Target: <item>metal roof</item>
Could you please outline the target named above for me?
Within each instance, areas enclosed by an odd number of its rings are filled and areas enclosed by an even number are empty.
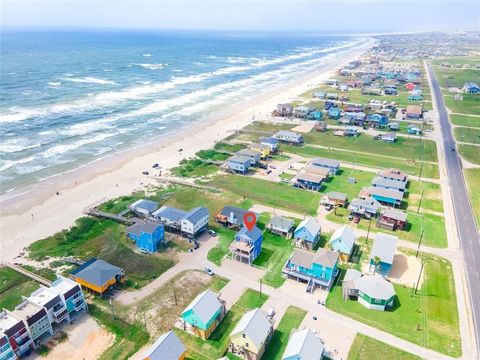
[[[243,219],[243,217],[248,211],[237,207],[231,206],[226,206],[221,210],[220,214],[227,217],[230,217],[231,213],[233,213],[233,215],[239,223],[242,223]]]
[[[144,357],[152,360],[179,359],[186,350],[185,346],[173,331],[168,331],[170,332],[165,333],[159,337],[146,353]]]
[[[325,194],[331,199],[335,199],[339,200],[344,201],[347,199],[347,194],[346,194],[339,192],[331,191]]]
[[[346,273],[343,279],[344,282],[349,281],[354,281],[362,277],[362,273],[359,271],[358,270],[349,268],[349,269],[346,270]]]
[[[321,226],[317,219],[312,217],[311,217],[304,219],[298,226],[295,230],[296,231],[304,227],[308,230],[311,235],[315,235],[319,233],[321,230]]]
[[[340,162],[338,160],[326,158],[314,158],[316,159],[312,159],[310,163],[316,166],[325,166],[330,167],[337,168],[340,166]]]
[[[371,251],[370,259],[373,259],[378,256],[380,258],[381,262],[389,264],[393,264],[393,261],[397,245],[398,237],[393,235],[390,235],[382,233],[377,233],[375,237],[373,245]]]
[[[398,169],[386,169],[379,172],[379,176],[383,177],[392,178],[397,180],[404,181],[404,178],[405,180],[407,176],[405,173]]]
[[[321,360],[324,349],[324,346],[319,337],[317,337],[311,329],[307,328],[307,329],[297,331],[292,334],[283,355],[283,359],[285,359],[293,357],[298,360]]]
[[[137,222],[131,226],[126,229],[126,233],[131,233],[139,236],[143,233],[149,234],[153,234],[157,229],[159,227],[161,227],[161,225],[153,222]]]
[[[93,258],[81,266],[77,269],[71,272],[71,274],[90,283],[98,286],[102,286],[109,280],[113,278],[118,275],[124,276],[124,271],[120,268],[109,263],[103,260]]]
[[[351,251],[354,245],[356,240],[356,236],[352,229],[345,225],[340,228],[336,229],[329,241],[331,243],[336,240],[339,239],[345,243],[350,251]]]
[[[234,155],[229,158],[228,159],[229,162],[235,162],[243,164],[248,163],[251,161],[249,157],[244,155]]]
[[[383,212],[382,216],[389,217],[387,218],[393,219],[399,221],[405,222],[407,218],[407,213],[406,213],[402,211],[390,210],[388,209]]]
[[[387,188],[375,187],[371,186],[369,187],[364,189],[366,193],[370,196],[375,195],[401,201],[403,199],[404,193],[400,191],[396,190],[386,189]]]
[[[325,179],[325,176],[303,171],[301,171],[297,173],[296,178],[298,180],[310,182],[314,183],[319,184]]]
[[[339,255],[338,253],[325,249],[321,248],[315,253],[304,250],[296,249],[292,255],[290,260],[293,264],[301,266],[307,269],[311,269],[314,263],[327,267],[333,268],[333,267],[337,262]]]
[[[273,216],[270,221],[269,225],[275,228],[280,229],[286,232],[288,232],[293,226],[293,220],[279,216]]]
[[[252,230],[248,230],[246,226],[244,226],[237,232],[236,237],[239,237],[249,242],[255,241],[256,240],[260,237],[262,236],[262,231],[256,226],[253,227]]]
[[[231,336],[236,334],[243,333],[254,343],[256,348],[260,348],[261,346],[266,340],[269,335],[271,327],[272,326],[266,316],[261,310],[257,308],[245,313],[236,326],[232,332]]]
[[[399,181],[386,178],[380,176],[376,176],[372,181],[372,185],[387,187],[404,190],[406,187],[406,182]]]
[[[129,209],[132,210],[141,212],[145,212],[149,214],[153,212],[158,209],[158,205],[156,202],[149,200],[144,199],[140,199],[133,203],[133,204],[129,205]]]
[[[185,217],[186,215],[187,217],[188,212],[177,208],[171,207],[163,206],[152,214],[154,217],[159,218],[159,217],[167,219],[171,221],[179,221]]]
[[[390,282],[386,280],[381,276],[377,274],[372,276],[370,275],[366,275],[355,281],[355,284],[358,290],[362,292],[372,299],[388,300],[396,294],[393,286]]]
[[[322,175],[325,177],[329,175],[329,169],[323,167],[312,165],[306,165],[304,169],[305,172],[314,174],[318,175]]]
[[[189,221],[194,224],[195,224],[206,216],[207,217],[209,216],[209,212],[207,208],[205,207],[197,207],[192,209],[186,214],[185,219]]]
[[[274,145],[278,144],[278,140],[276,138],[268,137],[261,137],[260,140],[261,143],[271,144]]]
[[[182,315],[188,311],[192,310],[204,324],[207,324],[221,307],[222,305],[218,299],[216,293],[209,289],[198,295],[185,309],[182,313]]]
[[[281,130],[274,134],[274,137],[286,137],[301,138],[302,136],[302,135],[296,132],[285,130]]]
[[[238,151],[237,152],[236,154],[243,156],[251,157],[260,156],[260,153],[257,151],[251,150],[253,149],[242,149]]]

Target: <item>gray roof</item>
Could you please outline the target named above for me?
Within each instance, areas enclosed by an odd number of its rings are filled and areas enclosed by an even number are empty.
[[[254,156],[258,156],[261,154],[257,151],[255,151],[251,149],[242,149],[238,151],[237,152],[236,154],[245,156],[250,157]]]
[[[290,258],[290,262],[296,265],[302,266],[307,269],[311,269],[314,262],[315,263],[327,267],[333,268],[333,266],[337,263],[339,255],[338,253],[322,248],[321,248],[315,253],[304,250],[296,249]]]
[[[390,198],[395,200],[399,200],[401,201],[403,199],[404,193],[400,191],[392,189],[387,189],[379,187],[375,187],[371,186],[366,189],[366,190],[370,196],[374,195],[378,195],[378,196]]]
[[[287,232],[293,227],[293,220],[279,216],[273,216],[270,221],[269,224],[270,226],[281,230]]]
[[[245,313],[236,326],[232,332],[230,336],[241,333],[245,333],[248,338],[254,343],[256,348],[260,348],[261,346],[266,340],[269,335],[271,327],[271,324],[264,313],[258,308]]]
[[[320,232],[321,230],[321,226],[317,219],[312,217],[311,217],[304,219],[298,226],[295,231],[304,227],[310,232],[310,234],[314,235]]]
[[[377,256],[380,258],[381,262],[389,264],[393,264],[393,261],[397,245],[398,237],[393,235],[390,235],[382,233],[377,233],[375,237],[373,246],[372,246],[370,258],[373,259]]]
[[[382,176],[376,176],[372,181],[372,185],[387,187],[404,190],[406,187],[406,182],[399,181],[381,177]]]
[[[207,208],[203,207],[197,207],[192,209],[186,214],[185,219],[186,219],[192,223],[195,224],[206,216],[208,217],[209,216],[209,212]]]
[[[336,200],[346,201],[347,197],[347,194],[342,193],[334,191],[329,191],[331,192],[326,193],[327,196],[332,199],[338,199]]]
[[[165,333],[159,337],[146,353],[145,357],[151,360],[179,359],[180,357],[186,350],[185,346],[173,331],[168,331],[170,332]]]
[[[171,207],[163,206],[152,214],[155,217],[161,217],[167,219],[171,221],[179,221],[185,217],[189,213],[185,211],[177,208]]]
[[[126,229],[127,234],[128,233],[132,233],[139,236],[142,233],[152,234],[157,228],[161,226],[162,225],[152,222],[138,222]]]
[[[123,275],[124,271],[120,268],[100,259],[95,259],[93,262],[89,263],[88,262],[75,271],[74,270],[71,274],[90,283],[98,286],[102,286],[109,280],[113,278],[118,275]]]
[[[134,204],[129,205],[129,209],[132,210],[136,211],[140,211],[142,210],[150,214],[151,213],[155,211],[158,207],[158,204],[155,202],[150,200],[140,199],[133,203]]]
[[[245,226],[244,226],[237,232],[236,236],[240,237],[245,240],[248,241],[254,241],[261,237],[263,233],[262,232],[257,226],[255,226],[250,230]]]
[[[349,268],[349,269],[346,270],[346,273],[343,279],[344,282],[349,281],[353,281],[357,280],[362,277],[362,273],[359,271],[358,270]]]
[[[395,295],[395,290],[392,284],[379,275],[366,275],[355,281],[357,289],[365,294],[370,298],[384,300],[388,300]]]
[[[362,199],[358,198],[354,198],[350,203],[349,208],[360,208],[358,207],[367,208],[373,208],[377,211],[380,207],[381,209],[381,204],[376,200],[372,198]]]
[[[407,213],[406,213],[402,211],[393,210],[387,209],[389,210],[385,210],[382,215],[383,216],[396,220],[400,221],[405,222],[407,218]]]
[[[234,155],[229,158],[228,159],[229,162],[235,162],[244,164],[246,163],[250,163],[250,159],[248,156],[242,155]]]
[[[292,334],[283,355],[283,359],[285,359],[293,357],[298,360],[321,360],[324,349],[324,346],[319,337],[316,336],[312,330],[307,328],[307,329],[297,331]]]
[[[222,305],[218,299],[216,293],[209,289],[198,295],[185,309],[182,313],[182,315],[188,311],[192,310],[204,324],[208,323],[208,322],[215,314]]]
[[[265,143],[274,145],[277,144],[278,144],[278,139],[270,137],[261,137],[260,140],[261,143]]]
[[[382,177],[392,178],[397,180],[401,180],[406,179],[407,175],[405,173],[398,169],[386,169],[381,171],[380,170],[379,175]]]
[[[340,228],[336,229],[331,238],[329,242],[331,243],[335,240],[340,238],[347,246],[350,250],[351,251],[354,245],[356,240],[356,236],[352,229],[352,228],[349,227],[345,225]]]
[[[304,167],[304,171],[305,171],[308,173],[327,176],[329,175],[329,169],[323,167],[312,165],[308,165]]]
[[[285,130],[281,130],[274,134],[274,137],[286,137],[301,138],[302,136],[302,135],[296,132]]]
[[[340,162],[338,160],[326,158],[316,158],[311,160],[311,164],[315,165],[316,166],[324,166],[336,168],[340,166]]]
[[[320,175],[308,172],[301,171],[297,173],[296,178],[298,180],[306,181],[309,182],[316,183],[320,184],[325,178],[325,176],[324,175]]]
[[[225,206],[220,212],[221,215],[229,217],[232,212],[234,216],[239,223],[242,223],[243,219],[243,217],[248,211],[237,207],[231,206]]]

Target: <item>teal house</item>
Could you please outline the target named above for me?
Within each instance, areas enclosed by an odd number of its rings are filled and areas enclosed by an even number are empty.
[[[225,302],[219,298],[217,294],[209,289],[208,289],[197,296],[187,307],[181,314],[181,318],[184,330],[189,332],[206,340],[219,324],[225,315],[226,311]]]
[[[319,110],[315,110],[315,111],[310,112],[307,118],[311,120],[321,120],[323,116],[323,112]]]
[[[328,111],[329,117],[330,118],[335,119],[339,119],[341,115],[341,111],[339,107],[333,106],[334,107],[330,107]]]
[[[331,287],[338,272],[337,266],[340,253],[321,248],[315,253],[303,250],[295,250],[291,257],[286,263],[282,272],[288,277],[293,278],[299,281],[307,282],[307,291],[312,292],[315,286],[317,286],[329,290]]]

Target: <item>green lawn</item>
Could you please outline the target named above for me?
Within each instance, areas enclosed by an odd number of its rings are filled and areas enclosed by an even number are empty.
[[[126,227],[111,220],[101,220],[84,217],[77,220],[76,224],[70,230],[64,230],[52,236],[34,243],[28,248],[28,256],[33,260],[41,261],[49,257],[56,257],[60,258],[72,256],[84,260],[94,257],[100,258],[124,269],[130,284],[136,287],[143,286],[176,264],[174,249],[168,248],[163,252],[152,255],[144,255],[134,251],[134,245],[126,238],[125,231]]]
[[[461,156],[466,160],[474,164],[480,165],[480,146],[472,145],[458,144],[458,150]]]
[[[461,356],[461,345],[458,321],[458,315],[453,276],[450,262],[445,259],[425,254],[420,254],[425,260],[425,276],[423,285],[417,294],[412,294],[412,289],[398,285],[394,285],[397,296],[392,310],[383,312],[379,311],[369,310],[354,300],[343,301],[341,284],[336,284],[327,299],[326,306],[330,309],[414,343],[454,357]]]
[[[39,284],[23,275],[9,268],[3,267],[0,270],[0,311],[4,308],[12,311],[22,300],[22,296],[29,296],[34,291],[39,288]]]
[[[376,140],[369,136],[363,134],[357,137],[345,137],[335,136],[330,132],[320,133],[322,132],[311,132],[304,135],[305,144],[315,144],[337,149],[342,149],[368,153],[378,155],[378,154],[395,158],[415,160],[422,160],[426,161],[437,162],[437,154],[436,145],[434,141],[416,138],[411,138],[399,137],[395,143],[387,143],[382,141]]]
[[[399,349],[370,337],[358,333],[356,336],[348,354],[347,360],[369,360],[378,358],[380,353],[385,359],[406,360],[420,360],[421,358],[417,356]]]
[[[370,185],[375,175],[374,173],[351,169],[347,168],[342,169],[333,177],[328,178],[322,185],[321,189],[321,193],[326,193],[330,191],[335,191],[344,193],[348,195],[349,200],[357,197],[362,188]],[[347,179],[353,176],[356,180],[356,183],[349,183]]]
[[[459,64],[463,65],[464,64],[468,64],[472,66],[476,65],[480,63],[479,59],[476,57],[470,57],[466,56],[464,57],[450,57],[431,60],[432,65],[440,65],[445,62],[446,63],[448,63],[452,65]],[[445,68],[440,68],[439,72],[440,71],[441,71]],[[457,71],[461,71],[461,68],[460,70]]]
[[[461,126],[476,127],[480,128],[480,117],[473,116],[469,116],[452,114],[451,116],[450,114],[450,119],[453,124]]]
[[[285,184],[276,183],[247,176],[235,175],[221,175],[215,177],[209,184],[223,189],[228,192],[230,192],[240,196],[244,196],[251,201],[274,207],[288,210],[299,213],[314,215],[317,211],[320,199],[320,194],[293,188]]]
[[[220,142],[214,145],[213,149],[218,151],[235,152],[236,152],[246,147],[242,144],[232,144]]]
[[[480,144],[480,128],[457,127],[456,127],[453,130],[455,139],[458,141],[467,143],[476,144]]]
[[[194,177],[203,177],[208,176],[214,174],[219,171],[219,166],[212,164],[200,159],[184,159],[180,162],[180,166],[175,167],[170,170],[173,175],[181,177],[189,178]]]
[[[454,113],[476,115],[480,115],[480,94],[462,94],[464,100],[453,100],[452,95],[448,94],[449,95],[444,95],[444,99],[447,107]]]
[[[307,313],[305,310],[298,308],[294,306],[289,306],[277,327],[270,342],[267,347],[265,352],[262,358],[272,360],[281,360],[289,339],[292,330],[299,328],[303,320]]]
[[[210,150],[202,150],[198,151],[195,155],[201,159],[207,160],[222,161],[226,160],[230,155],[226,153],[218,151],[213,149],[208,149]]]
[[[222,227],[218,227],[214,229],[217,233],[218,243],[211,249],[209,251],[207,255],[207,259],[212,262],[218,266],[220,266],[223,259],[229,252],[229,247],[234,239],[236,231]]]
[[[469,194],[471,202],[479,228],[480,228],[480,169],[465,169],[464,172],[466,180],[468,187]]]
[[[464,83],[469,82],[480,82],[480,71],[473,69],[467,69],[445,68],[441,68],[435,67],[435,73],[440,85],[442,88],[455,87],[463,87]]]
[[[424,181],[420,182],[410,179],[408,185],[406,197],[408,204],[407,210],[411,211],[416,212],[419,204],[421,205],[420,212],[425,212],[422,210],[428,210],[436,212],[443,213],[443,203],[440,185],[438,184]],[[422,190],[423,192],[423,199],[422,196]]]
[[[307,157],[324,157],[336,159],[345,163],[356,164],[376,168],[397,168],[409,174],[418,176],[421,168],[421,161],[409,160],[391,159],[383,157],[379,157],[373,154],[356,153],[349,151],[343,151],[340,149],[334,149],[330,151],[327,149],[305,146],[301,147],[293,146],[284,146],[283,149],[287,152],[296,154]],[[438,165],[429,163],[424,163],[422,171],[422,177],[439,179],[439,172]]]
[[[264,294],[260,297],[260,293],[251,289],[247,289],[244,293],[230,309],[222,321],[214,331],[208,340],[205,341],[200,338],[175,328],[174,330],[187,348],[189,354],[189,358],[201,360],[216,359],[222,357],[226,353],[230,338],[230,334],[246,310],[261,307],[269,297]]]

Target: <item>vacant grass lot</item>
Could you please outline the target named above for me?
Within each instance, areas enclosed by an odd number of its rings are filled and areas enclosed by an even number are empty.
[[[335,191],[344,193],[348,195],[348,199],[350,200],[357,197],[362,188],[370,185],[375,175],[374,173],[350,169],[346,168],[341,170],[333,177],[329,177],[322,185],[321,192],[326,193],[331,191]],[[355,178],[356,183],[349,183],[347,179],[351,177]]]
[[[220,266],[223,259],[229,252],[229,247],[235,237],[236,231],[229,229],[221,227],[217,227],[215,230],[217,233],[218,242],[216,246],[209,250],[207,255],[207,259],[212,262],[218,266]]]
[[[39,287],[38,283],[15,271],[9,268],[3,267],[0,270],[0,311],[4,308],[12,311],[22,300],[22,296],[28,296]]]
[[[466,160],[471,163],[478,165],[480,165],[480,146],[472,145],[458,144],[458,150],[461,156]]]
[[[219,171],[219,167],[216,165],[200,159],[184,159],[180,162],[180,166],[175,167],[170,170],[173,175],[180,177],[191,178],[195,178],[208,176],[213,174]]]
[[[343,301],[341,284],[337,284],[332,290],[325,305],[330,309],[390,333],[403,339],[448,355],[456,357],[461,356],[461,345],[458,321],[457,306],[451,264],[445,259],[425,254],[421,254],[425,261],[425,276],[423,285],[417,294],[412,294],[412,289],[398,285],[394,285],[397,296],[392,310],[384,312],[369,310],[354,300]]]
[[[281,360],[284,352],[288,343],[289,338],[291,333],[293,329],[298,329],[307,313],[305,310],[298,308],[294,306],[289,306],[286,311],[273,335],[272,339],[268,345],[264,354],[262,358],[272,360]]]
[[[323,133],[319,132],[310,132],[304,136],[305,144],[313,144],[320,145],[332,148],[349,150],[359,152],[363,152],[378,155],[378,154],[395,158],[406,159],[430,161],[431,162],[437,162],[437,154],[436,145],[434,141],[416,138],[398,138],[395,143],[387,143],[379,140],[375,140],[369,136],[361,135],[358,137],[345,137],[335,136],[330,132]]]
[[[230,335],[234,328],[245,312],[246,310],[261,307],[269,297],[264,294],[260,297],[260,293],[251,289],[247,289],[234,305],[230,309],[222,321],[217,327],[208,340],[205,341],[200,338],[178,329],[174,329],[177,334],[187,348],[189,358],[199,360],[217,359],[221,357],[226,353],[230,339]]]
[[[233,175],[221,175],[215,177],[209,184],[223,189],[227,192],[230,192],[241,196],[245,196],[248,200],[274,207],[288,210],[299,213],[314,215],[317,211],[320,199],[320,194],[293,188],[287,185],[259,179],[247,176]]]
[[[383,157],[379,157],[373,154],[356,153],[349,151],[343,151],[340,149],[335,149],[331,150],[306,146],[301,147],[291,146],[282,146],[283,150],[290,153],[294,153],[302,156],[311,157],[322,157],[333,158],[345,163],[361,165],[379,169],[384,168],[397,168],[409,174],[418,176],[421,168],[421,162],[404,159],[392,159]],[[439,179],[439,172],[438,165],[429,163],[424,163],[422,171],[422,177]]]
[[[444,99],[447,107],[454,113],[476,115],[480,115],[480,94],[462,94],[463,100],[459,101],[453,99],[452,95],[444,95]]]
[[[472,116],[468,116],[452,114],[450,117],[451,122],[456,125],[463,126],[472,127],[476,127],[480,128],[480,117]]]
[[[480,144],[480,128],[457,127],[456,127],[453,129],[454,135],[456,140],[462,142],[474,144]]]
[[[443,213],[443,203],[440,185],[435,183],[432,183],[424,181],[420,182],[410,179],[408,185],[406,197],[408,204],[407,210],[414,212],[416,212],[420,204],[420,212],[429,211]],[[422,196],[422,190],[423,192],[423,199]]]
[[[441,68],[435,67],[435,72],[440,85],[442,88],[457,87],[461,88],[467,82],[480,82],[480,71],[473,69],[467,69],[445,68]]]
[[[480,169],[465,169],[464,172],[468,188],[470,199],[473,209],[479,228],[480,228]]]
[[[399,360],[420,360],[421,358],[392,346],[385,343],[361,334],[357,334],[348,354],[347,360],[369,360],[377,358],[381,353],[384,358]]]
[[[79,219],[71,229],[62,231],[52,236],[34,243],[28,248],[28,256],[34,260],[41,261],[49,257],[56,257],[60,258],[72,256],[84,260],[94,257],[100,258],[124,269],[131,284],[136,287],[143,286],[176,264],[175,253],[172,249],[153,255],[145,255],[135,252],[133,246],[126,237],[125,232],[126,227],[111,220],[101,220],[84,217]]]

